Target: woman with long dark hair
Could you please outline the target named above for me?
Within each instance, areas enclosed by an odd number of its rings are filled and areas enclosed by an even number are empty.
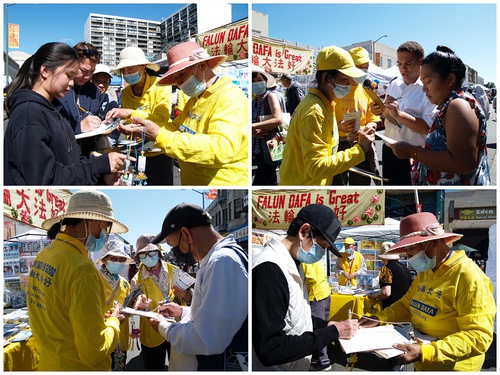
[[[462,90],[462,84],[465,78],[466,69],[464,64],[449,47],[438,46],[436,51],[425,57],[422,64],[420,76],[423,83],[423,90],[431,103],[437,105],[438,112],[430,129],[425,141],[425,147],[414,146],[404,142],[398,142],[391,146],[396,155],[401,159],[413,158],[414,162],[412,181],[414,185],[491,185],[486,146],[486,122],[485,111],[472,95]]]
[[[101,156],[81,157],[81,150],[76,142],[73,130],[69,124],[55,108],[59,101],[74,84],[73,79],[77,72],[79,65],[78,55],[73,48],[63,43],[53,42],[41,46],[36,53],[25,61],[9,88],[7,95],[8,101],[7,108],[9,119],[4,139],[4,185],[95,185],[102,176],[107,184],[113,184],[118,181],[118,172],[126,156],[115,152]]]

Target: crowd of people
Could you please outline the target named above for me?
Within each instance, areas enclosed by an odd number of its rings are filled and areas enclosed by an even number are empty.
[[[489,104],[477,94],[472,95],[464,86],[466,67],[459,57],[448,47],[438,46],[435,51],[425,56],[422,46],[413,40],[400,45],[397,50],[397,62],[400,74],[389,81],[384,89],[375,94],[372,85],[376,75],[367,51],[358,46],[347,51],[337,46],[324,47],[316,56],[316,73],[304,98],[297,94],[298,88],[290,84],[289,75],[283,75],[280,80],[286,88],[288,109],[293,117],[288,128],[282,158],[268,162],[269,151],[263,146],[282,128],[278,109],[272,105],[274,76],[258,67],[253,67],[252,83],[254,91],[252,110],[252,126],[254,141],[253,157],[255,172],[254,185],[299,185],[329,186],[385,184],[390,185],[491,185],[486,143]],[[375,131],[385,126],[382,154],[378,156],[375,147]],[[268,82],[267,91],[257,94],[258,81]],[[382,168],[378,167],[381,158]]]
[[[195,42],[179,43],[167,52],[168,70],[161,78],[156,74],[160,67],[146,59],[144,52],[136,47],[127,47],[121,51],[118,66],[108,67],[100,64],[100,53],[92,44],[81,42],[72,47],[55,41],[41,46],[22,66],[6,92],[8,121],[4,139],[4,181],[6,185],[133,185],[173,185],[173,159],[177,160],[180,170],[181,185],[248,186],[248,101],[242,90],[232,83],[230,78],[216,75],[213,70],[227,59],[225,55],[211,56]],[[127,85],[119,94],[119,103],[108,94],[111,74],[121,75]],[[120,120],[119,128],[108,136],[95,135],[91,132],[111,124],[113,120]],[[172,86],[176,86],[184,95],[178,93],[175,107],[172,103]]]
[[[131,258],[125,251],[123,243],[116,239],[108,240],[109,233],[126,233],[128,229],[126,225],[114,218],[112,204],[108,196],[100,191],[79,190],[70,197],[66,212],[43,222],[42,227],[47,230],[51,243],[36,256],[28,282],[28,312],[31,328],[39,350],[39,371],[123,371],[126,366],[130,335],[140,339],[141,356],[146,370],[163,371],[168,358],[168,370],[206,371],[244,370],[248,365],[248,256],[231,236],[223,237],[213,229],[210,215],[201,207],[188,203],[179,204],[168,212],[158,235],[141,235],[137,240],[137,249]],[[197,266],[194,285],[184,290],[173,281],[174,273],[179,272],[179,267],[164,260],[160,246],[161,241],[171,246],[179,262]],[[140,327],[129,326],[130,315],[122,311],[123,307],[160,312],[154,317],[140,316]],[[119,274],[127,264],[138,264],[138,272],[129,280]],[[94,264],[88,255],[103,249],[103,254]]]

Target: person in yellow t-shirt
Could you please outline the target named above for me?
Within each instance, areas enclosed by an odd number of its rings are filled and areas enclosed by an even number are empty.
[[[334,99],[346,96],[351,88],[349,79],[355,79],[362,82],[367,74],[355,67],[354,63],[348,52],[339,47],[331,46],[322,49],[318,54],[316,61],[317,70],[315,87],[311,86],[307,94],[297,107],[288,130],[287,139],[279,172],[280,180],[278,185],[330,185],[334,175],[341,173],[365,160],[365,153],[371,149],[371,143],[375,140],[374,129],[366,127],[357,132],[357,143],[345,151],[338,151],[338,144],[339,140]]]
[[[380,117],[372,113],[371,108],[373,102],[366,92],[364,86],[351,79],[351,90],[344,98],[335,98],[335,114],[339,131],[339,151],[343,151],[352,147],[351,133],[354,133],[355,119],[344,120],[344,116],[348,113],[359,112],[359,128],[367,126],[376,130]],[[333,185],[370,185],[372,180],[371,178],[351,171],[346,171],[333,177]],[[378,160],[375,148],[375,143],[373,142],[369,151],[365,155],[365,160],[356,166],[359,168],[379,176],[378,165]],[[356,67],[366,72],[365,66],[370,62],[368,52],[361,47],[357,47],[348,51],[352,58]],[[373,181],[377,184],[377,179]]]
[[[100,270],[101,274],[105,280],[105,294],[107,299],[106,304],[107,310],[111,310],[114,306],[115,301],[123,305],[125,298],[131,293],[130,284],[120,273],[126,265],[135,263],[124,250],[125,246],[123,242],[116,240],[111,240],[106,243],[103,250],[103,254],[100,258],[96,260],[96,265],[100,266]],[[129,348],[129,320],[127,316],[125,321],[120,324],[120,337],[117,349],[111,354],[112,360],[112,371],[124,371],[127,357],[127,351]]]
[[[165,75],[158,81],[159,85],[176,85],[190,98],[181,114],[172,121],[159,126],[155,122],[138,117],[132,117],[133,125],[120,125],[120,131],[129,134],[144,130],[147,141],[154,141],[155,147],[160,148],[163,153],[177,159],[180,169],[182,185],[193,185],[240,186],[249,184],[248,172],[249,168],[248,143],[249,126],[248,121],[248,100],[242,90],[232,83],[230,77],[218,77],[212,70],[227,59],[225,55],[211,56],[195,42],[185,42],[172,47],[167,54],[169,69]],[[138,125],[144,127],[140,131]]]
[[[305,283],[309,298],[311,310],[311,315],[329,322],[330,310],[330,303],[331,289],[329,285],[325,269],[322,260],[311,264],[302,263],[302,267],[304,272]],[[329,371],[331,367],[330,359],[327,352],[327,345],[320,350],[312,354],[311,365],[311,370],[318,371]]]
[[[347,237],[344,241],[344,250],[341,258],[337,259],[337,262],[335,266],[334,272],[338,274],[338,279],[339,285],[344,286],[349,284],[355,288],[357,285],[357,276],[360,274],[365,274],[367,270],[366,264],[363,256],[360,252],[356,251],[356,244],[353,238]]]
[[[119,313],[119,308],[110,313],[106,309],[105,282],[93,263],[89,258],[89,252],[99,251],[104,245],[110,233],[126,233],[128,228],[113,217],[113,209],[109,197],[102,192],[91,190],[79,190],[70,197],[65,213],[43,221],[42,227],[52,242],[37,255],[29,273],[27,306],[31,329],[39,349],[39,371],[111,371],[111,353],[117,348],[120,332],[120,321],[124,321],[125,317]]]
[[[475,372],[480,371],[485,360],[485,354],[493,340],[496,309],[492,282],[464,251],[455,251],[450,248],[451,243],[461,238],[461,234],[445,232],[433,214],[428,212],[420,212],[406,217],[400,221],[400,241],[390,248],[388,253],[406,253],[410,267],[417,271],[417,275],[406,294],[400,299],[374,316],[360,318],[359,323],[364,327],[372,327],[384,322],[411,322],[416,332],[420,331],[436,339],[428,343],[397,343],[393,346],[403,352],[399,357],[404,364],[413,363],[416,371],[460,371]]]
[[[144,52],[139,47],[127,47],[120,52],[120,60],[118,65],[112,69],[114,75],[123,75],[123,78],[128,85],[121,91],[121,108],[113,108],[106,114],[105,121],[115,118],[129,119],[136,116],[162,124],[170,120],[172,91],[170,87],[160,87],[156,84],[160,78],[154,75],[161,68],[156,64],[150,62],[145,56]],[[158,152],[145,152],[147,185],[173,185],[173,159]]]

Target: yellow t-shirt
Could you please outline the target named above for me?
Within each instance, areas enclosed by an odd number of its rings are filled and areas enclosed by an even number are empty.
[[[104,280],[88,256],[88,252],[82,242],[60,232],[49,246],[42,250],[37,256],[30,270],[28,281],[28,293],[27,302],[30,325],[40,351],[39,371],[111,371],[111,353],[117,348],[120,330],[119,320],[113,316],[105,321],[106,301]]]
[[[242,90],[233,84],[229,78],[221,77],[199,97],[195,98],[191,97],[180,115],[167,125],[167,128],[161,128],[156,139],[155,146],[161,148],[163,152],[169,156],[177,159],[180,167],[182,185],[225,186],[248,185],[248,135],[249,131],[248,120],[248,100]]]
[[[301,263],[304,271],[306,288],[308,292],[309,297],[309,301],[320,301],[330,296],[331,292],[331,289],[328,283],[326,272],[322,263],[323,262],[319,261],[313,264],[309,264]]]
[[[361,146],[357,145],[337,153],[339,138],[334,109],[335,104],[331,102],[316,88],[310,88],[308,93],[296,109],[288,130],[287,141],[284,151],[282,162],[279,170],[280,178],[279,185],[317,185],[321,186],[330,185],[334,175],[339,174],[364,161],[365,155]]]
[[[116,292],[113,297],[106,306],[107,311],[111,310],[114,306],[113,302],[116,301],[123,305],[124,300],[130,293],[130,285],[128,281],[123,277],[118,275],[119,278],[118,283],[118,288]],[[125,320],[120,325],[120,342],[122,351],[127,351],[129,348],[129,320],[127,316]],[[106,299],[107,302],[114,291],[114,286],[113,288],[101,273],[103,277]]]
[[[492,282],[484,273],[463,251],[459,251],[439,267],[437,271],[419,272],[405,295],[399,300],[376,315],[381,321],[402,322],[411,321],[415,328],[431,336],[437,337],[436,341],[421,346],[422,360],[414,363],[416,371],[462,371],[473,372],[480,371],[485,359],[485,353],[493,341],[493,328],[496,309],[493,293]]]
[[[380,121],[380,117],[373,114],[371,108],[373,102],[370,97],[366,94],[365,90],[361,84],[356,86],[351,86],[350,92],[343,98],[334,98],[335,108],[335,115],[338,122],[343,121],[344,114],[348,112],[361,111],[360,122],[360,128],[362,128],[368,123]],[[346,133],[339,130],[339,137],[347,137]]]
[[[160,78],[146,74],[146,80],[142,95],[140,96],[135,96],[132,90],[132,86],[128,86],[123,89],[121,98],[122,102],[122,108],[133,109],[132,116],[136,116],[150,120],[156,123],[159,127],[165,126],[168,121],[170,121],[171,107],[171,100],[172,90],[171,86],[160,86],[155,84]]]

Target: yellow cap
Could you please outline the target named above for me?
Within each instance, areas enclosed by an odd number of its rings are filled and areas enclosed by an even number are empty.
[[[341,48],[336,46],[330,46],[322,49],[318,54],[316,60],[316,67],[318,71],[337,70],[345,74],[350,77],[355,78],[361,78],[366,76],[366,73],[356,67],[352,58],[348,52]]]
[[[355,244],[355,242],[353,238],[348,237],[346,238],[345,239],[343,243],[346,244]]]
[[[362,47],[357,47],[353,48],[348,51],[353,60],[355,65],[358,66],[366,63],[370,63],[371,61],[367,50],[366,50]]]

